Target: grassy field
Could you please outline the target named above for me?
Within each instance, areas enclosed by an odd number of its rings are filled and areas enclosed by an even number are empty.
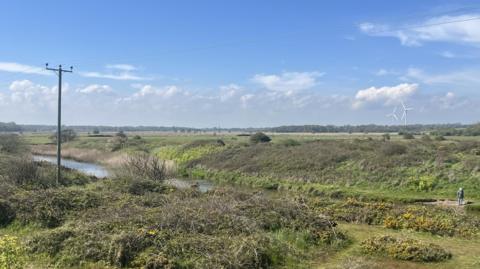
[[[0,206],[14,210],[15,218],[4,216],[5,222],[0,229],[0,248],[18,249],[17,257],[23,266],[39,268],[60,267],[101,268],[121,267],[144,268],[448,268],[478,268],[480,217],[477,202],[480,198],[480,141],[477,137],[447,137],[445,141],[422,136],[409,139],[393,134],[387,139],[381,134],[270,134],[271,143],[251,144],[248,137],[231,133],[199,134],[148,133],[127,133],[127,137],[92,137],[82,133],[75,140],[64,144],[65,157],[117,167],[120,172],[108,179],[100,181],[69,170],[60,186],[54,184],[54,168],[45,164],[33,164],[21,157],[29,152],[37,154],[55,154],[55,145],[51,144],[47,134],[24,134],[22,138],[28,146],[16,153],[0,152]],[[167,177],[186,177],[209,180],[217,184],[217,191],[204,193],[192,190],[177,190],[163,183]],[[374,253],[366,252],[363,242],[374,236],[389,236],[393,238],[419,240],[403,242],[395,248]],[[455,193],[459,186],[466,188],[468,206],[443,205],[443,200],[455,199]],[[435,247],[452,256],[446,260],[429,263],[402,259],[422,259],[436,251]],[[176,162],[176,170],[167,174],[155,157]],[[126,163],[128,156],[151,156],[146,159]],[[414,252],[425,247],[426,253]],[[21,166],[25,169],[8,169]],[[5,235],[15,238],[12,242]]]

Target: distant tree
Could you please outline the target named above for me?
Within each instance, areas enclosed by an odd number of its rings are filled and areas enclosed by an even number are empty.
[[[386,141],[391,139],[391,138],[389,133],[386,133],[382,135],[383,141]]]
[[[118,131],[113,138],[109,139],[108,143],[108,147],[109,147],[111,151],[115,151],[119,150],[127,145],[128,139],[127,135],[122,131]]]
[[[100,134],[100,130],[98,128],[94,128],[93,133],[93,134],[98,135],[96,134]]]
[[[61,131],[61,142],[63,143],[75,140],[77,136],[76,132],[72,129],[65,129]],[[58,135],[56,131],[50,138],[52,141],[56,143]]]
[[[250,137],[250,141],[252,144],[263,143],[267,143],[271,141],[271,138],[265,134],[261,132],[258,132],[256,133]]]

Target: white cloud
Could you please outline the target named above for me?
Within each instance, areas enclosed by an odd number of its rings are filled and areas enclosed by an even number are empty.
[[[110,74],[110,73],[90,72],[80,72],[79,74],[82,76],[92,78],[101,78],[117,80],[149,80],[150,78],[143,77],[135,75],[128,73]]]
[[[0,71],[10,72],[15,73],[31,74],[44,75],[52,75],[43,68],[12,62],[0,62]]]
[[[376,104],[389,105],[404,99],[414,94],[418,89],[418,84],[410,84],[404,83],[394,86],[387,86],[378,88],[372,87],[366,89],[360,90],[356,93],[353,105],[354,108],[358,108],[368,104]]]
[[[317,78],[318,78],[324,75],[324,73],[316,72],[285,72],[279,75],[273,75],[258,74],[253,77],[252,81],[271,91],[280,92],[290,95],[296,92],[307,89],[311,88],[317,84]]]
[[[105,66],[107,67],[105,68],[112,69],[116,69],[124,71],[133,71],[138,69],[134,66],[129,64],[110,64]]]
[[[478,20],[480,14],[464,14],[456,16],[444,16],[434,17],[412,24],[406,24],[397,26],[393,26],[386,24],[376,24],[368,22],[362,23],[359,26],[360,31],[372,36],[386,36],[398,38],[403,45],[410,46],[419,46],[426,42],[446,42],[467,44],[476,46],[480,46],[480,20]]]
[[[228,84],[230,85],[225,85],[220,87],[220,100],[223,102],[225,102],[231,99],[236,95],[242,91],[242,87],[236,84]]]
[[[87,94],[94,93],[107,93],[112,92],[112,88],[108,85],[105,85],[93,84],[78,90],[78,92]]]
[[[41,85],[35,84],[28,80],[17,80],[12,82],[9,86],[10,92],[3,97],[4,101],[5,102],[15,106],[31,106],[36,107],[37,105],[40,107],[51,105],[53,105],[56,99],[57,93],[57,87],[48,87]]]
[[[429,74],[418,68],[409,68],[406,73],[401,79],[409,81],[419,81],[425,84],[437,84],[456,85],[475,86],[480,84],[480,70],[470,69],[463,70],[440,74]]]
[[[462,96],[453,91],[446,91],[442,94],[418,93],[417,84],[402,84],[390,87],[373,87],[348,95],[343,94],[329,95],[316,91],[305,91],[290,95],[276,92],[266,89],[249,89],[236,84],[230,84],[212,89],[188,89],[175,85],[133,85],[130,90],[116,91],[110,85],[95,84],[64,93],[64,124],[150,125],[203,126],[267,126],[287,124],[344,124],[387,123],[389,119],[377,111],[381,106],[394,105],[402,99],[415,108],[412,121],[435,121],[466,122],[476,120],[475,116],[480,112],[480,98]],[[0,114],[5,121],[13,120],[22,123],[55,123],[57,87],[41,85],[28,80],[13,81],[5,90],[0,89]]]
[[[151,80],[151,78],[145,77],[140,76],[133,73],[132,71],[138,70],[135,66],[127,64],[110,64],[105,66],[108,72],[79,72],[80,75],[84,77],[95,78],[99,78],[117,80],[127,80],[136,81],[147,80]]]

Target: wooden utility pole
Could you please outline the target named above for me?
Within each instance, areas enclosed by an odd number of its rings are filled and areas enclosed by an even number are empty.
[[[56,181],[57,185],[59,184],[61,177],[61,138],[62,140],[61,131],[61,106],[62,84],[62,74],[63,72],[72,73],[73,69],[72,65],[69,70],[62,69],[62,65],[59,65],[58,68],[49,68],[47,62],[46,67],[46,69],[52,71],[53,71],[57,74],[59,79],[58,82],[58,102],[57,135],[57,176]]]

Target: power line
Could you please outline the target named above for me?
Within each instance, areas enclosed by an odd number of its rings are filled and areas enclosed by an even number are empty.
[[[58,76],[58,102],[57,135],[57,177],[56,181],[57,185],[58,185],[61,178],[61,142],[62,138],[61,133],[61,103],[62,83],[62,75],[64,72],[68,73],[73,73],[73,69],[72,65],[69,70],[62,69],[62,65],[59,65],[58,68],[50,68],[48,67],[48,63],[46,63],[46,69],[52,71],[56,72]]]
[[[448,24],[463,22],[471,21],[480,19],[480,15],[479,17],[473,17],[465,19],[448,21],[436,23],[427,24],[404,27],[397,28],[381,31],[370,32],[370,34],[376,34],[389,33],[401,30],[405,30],[414,29],[423,28]]]

